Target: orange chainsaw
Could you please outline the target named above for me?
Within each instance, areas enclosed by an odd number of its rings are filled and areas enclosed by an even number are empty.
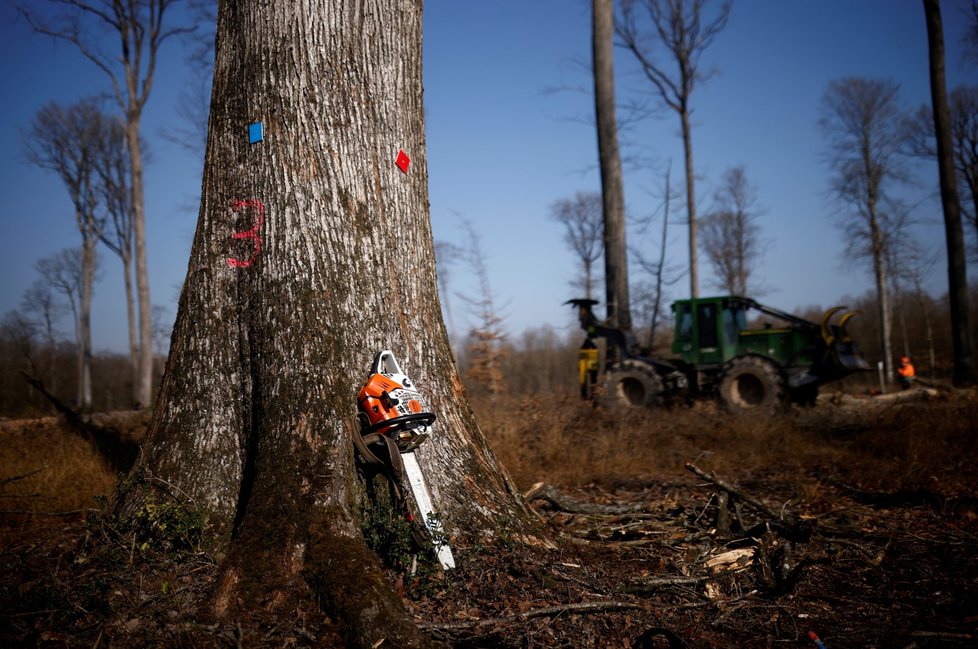
[[[399,481],[407,480],[417,509],[429,534],[437,556],[444,569],[455,568],[454,559],[431,501],[431,497],[415,455],[414,450],[430,436],[436,415],[428,411],[423,398],[407,375],[402,372],[391,350],[383,350],[376,355],[367,381],[358,396],[359,435],[353,435],[356,446],[365,460],[371,463],[382,463],[371,450],[372,446],[386,446],[392,470]]]

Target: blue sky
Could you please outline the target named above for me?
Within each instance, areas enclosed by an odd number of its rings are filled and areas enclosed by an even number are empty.
[[[546,324],[572,330],[572,313],[561,304],[575,294],[569,283],[576,271],[575,260],[564,244],[562,228],[548,217],[551,203],[578,192],[599,190],[589,80],[580,65],[589,61],[590,2],[583,0],[427,0],[425,12],[425,97],[432,224],[436,239],[466,245],[462,219],[468,219],[480,235],[493,291],[506,316],[504,325],[512,335]],[[731,166],[744,165],[764,212],[758,222],[764,237],[774,242],[755,273],[767,290],[762,300],[787,311],[817,304],[826,307],[870,289],[871,278],[863,266],[846,265],[839,254],[845,243],[834,223],[839,209],[828,200],[822,141],[817,126],[819,101],[831,80],[849,75],[892,79],[901,84],[901,102],[910,109],[929,100],[925,30],[920,0],[736,0],[730,24],[704,56],[703,65],[717,73],[693,93],[693,137],[699,207],[706,210],[721,174]],[[66,191],[56,177],[24,162],[18,133],[49,100],[67,103],[106,90],[105,78],[71,48],[34,35],[7,4],[0,8],[0,85],[5,93],[0,112],[7,136],[0,151],[4,253],[0,258],[0,315],[18,306],[22,292],[34,281],[36,260],[79,243]],[[175,110],[185,75],[180,44],[170,43],[146,112],[143,130],[154,156],[146,174],[149,259],[153,302],[165,306],[172,321],[194,230],[202,161],[160,137],[162,131],[180,127]],[[656,207],[666,165],[671,161],[675,188],[682,189],[682,152],[676,115],[665,110],[622,133],[624,152],[648,162],[626,170],[625,193],[630,218],[646,218]],[[93,316],[95,349],[123,350],[127,338],[118,260],[105,253]],[[959,40],[964,24],[957,0],[943,2],[949,86],[978,83],[978,70],[961,62]],[[922,222],[914,234],[938,250],[944,236],[938,203],[925,199],[915,213]],[[467,269],[462,264],[453,269],[450,301],[459,330],[467,326],[468,317],[457,293],[475,290]],[[619,95],[647,90],[625,51],[616,50]],[[685,227],[677,222],[670,226],[669,255],[674,265],[686,264]],[[928,165],[919,167],[922,185],[907,192],[914,204],[933,193],[937,178]],[[939,264],[927,283],[936,294],[946,290],[945,269]],[[629,244],[649,249],[658,244],[655,236],[633,233]],[[710,294],[712,276],[701,256],[701,294]],[[689,283],[684,279],[670,289],[669,299],[684,298]]]

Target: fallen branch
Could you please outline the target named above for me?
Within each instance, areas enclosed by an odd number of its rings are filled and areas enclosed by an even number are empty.
[[[561,511],[571,513],[597,515],[614,515],[630,513],[641,511],[647,506],[643,503],[628,505],[602,505],[586,503],[571,497],[561,492],[552,486],[539,481],[532,486],[530,490],[524,494],[524,498],[528,501],[535,499],[545,500]]]
[[[706,473],[691,462],[687,462],[685,466],[688,470],[700,477],[710,482],[722,490],[732,495],[762,513],[775,520],[790,520],[790,517],[786,518],[783,514],[776,512],[759,500],[711,474]]]
[[[20,372],[26,381],[43,395],[64,418],[72,429],[80,436],[91,444],[96,453],[104,460],[115,473],[128,472],[135,462],[139,449],[139,444],[122,439],[118,431],[95,424],[76,410],[70,407],[48,391],[41,380],[22,371]]]
[[[633,579],[625,589],[626,593],[642,595],[649,594],[665,588],[680,586],[695,586],[707,581],[708,577],[652,577],[654,578]]]
[[[551,617],[566,613],[583,614],[623,610],[642,610],[642,606],[630,603],[617,601],[605,601],[603,602],[586,602],[533,609],[513,615],[496,618],[484,618],[441,623],[426,623],[418,626],[423,630],[457,630],[478,628],[488,626],[511,624],[541,617]]]
[[[0,487],[4,486],[10,483],[25,479],[31,476],[46,470],[50,467],[45,466],[34,470],[27,473],[7,478],[0,479]]]

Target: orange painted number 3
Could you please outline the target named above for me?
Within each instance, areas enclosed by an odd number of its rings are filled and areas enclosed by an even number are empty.
[[[252,240],[254,247],[254,251],[251,257],[246,260],[241,260],[234,258],[227,258],[228,265],[233,268],[246,268],[250,267],[261,252],[262,241],[259,235],[259,230],[264,222],[264,207],[261,201],[257,199],[251,199],[249,200],[237,200],[233,201],[231,207],[233,212],[237,213],[248,208],[254,208],[257,213],[257,221],[253,227],[244,231],[233,232],[232,237],[237,240]]]

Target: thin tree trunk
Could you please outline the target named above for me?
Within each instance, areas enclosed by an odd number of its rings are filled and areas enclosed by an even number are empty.
[[[97,237],[85,238],[83,245],[82,268],[82,283],[80,301],[79,324],[79,359],[80,363],[79,382],[79,408],[85,411],[90,411],[92,406],[91,366],[92,362],[91,323],[91,310],[96,262],[96,251]]]
[[[689,120],[688,112],[684,110],[680,112],[685,160],[687,206],[688,221],[690,288],[690,297],[695,300],[699,295],[698,269],[697,254],[698,250],[697,235],[697,222],[695,198],[695,182],[691,136],[691,126]]]
[[[614,24],[612,0],[592,0],[593,18],[592,45],[595,105],[604,218],[605,272],[607,302],[607,320],[610,326],[626,330],[631,329],[623,184],[615,108],[615,96],[612,41]]]
[[[138,395],[139,377],[139,365],[140,361],[139,352],[139,340],[137,332],[137,324],[135,308],[135,298],[132,279],[133,271],[132,256],[124,253],[121,257],[124,274],[124,286],[125,290],[129,346],[129,355],[133,388],[133,403],[141,403]]]
[[[875,205],[869,207],[871,213],[870,225],[873,253],[873,268],[878,297],[879,317],[881,321],[881,346],[880,351],[884,365],[884,375],[886,383],[892,383],[894,379],[892,351],[892,324],[891,309],[884,255],[882,237],[875,213]]]
[[[929,47],[930,81],[942,203],[944,216],[948,263],[949,291],[954,359],[953,382],[958,387],[975,385],[976,372],[972,349],[972,332],[970,326],[965,244],[954,167],[945,73],[943,31],[939,0],[924,0]]]
[[[131,192],[132,196],[134,248],[136,283],[139,319],[139,353],[138,374],[136,384],[136,403],[145,406],[152,404],[153,394],[152,307],[149,283],[145,225],[144,192],[141,146],[139,141],[140,123],[139,118],[130,118],[127,122],[126,134],[131,166]]]

